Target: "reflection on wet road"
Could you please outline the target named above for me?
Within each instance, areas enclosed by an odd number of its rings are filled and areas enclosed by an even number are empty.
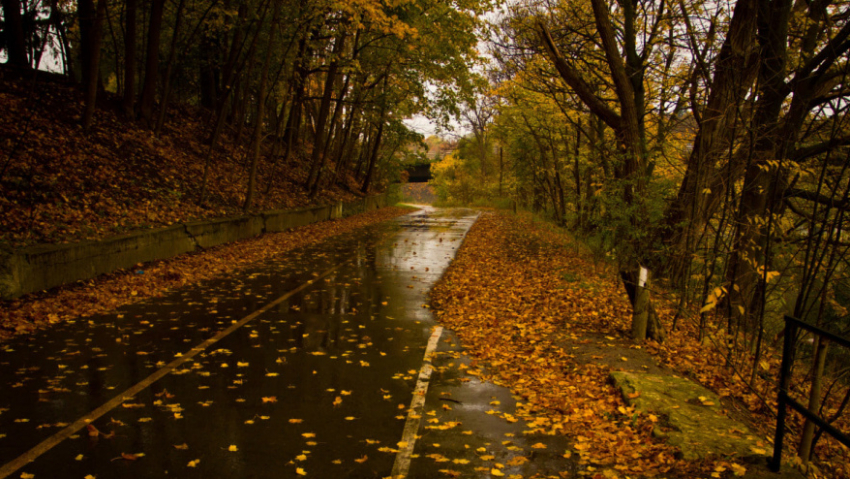
[[[467,210],[440,212],[427,210],[288,254],[251,271],[118,310],[115,314],[82,319],[0,346],[0,468],[11,477],[122,477],[383,477],[390,474],[426,343],[435,324],[427,304],[427,292],[447,266],[477,213]],[[187,360],[183,355],[310,280],[312,284],[269,307]],[[23,467],[10,470],[9,463],[64,430],[67,437]],[[117,405],[81,429],[69,432],[69,426],[117,396]],[[130,397],[121,395],[159,370],[169,373]]]

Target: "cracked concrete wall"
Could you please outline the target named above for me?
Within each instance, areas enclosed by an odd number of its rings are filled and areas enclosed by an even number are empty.
[[[169,227],[135,232],[102,240],[56,245],[37,245],[17,250],[0,250],[0,299],[7,300],[16,298],[25,294],[95,277],[137,265],[260,235],[266,232],[278,232],[330,219],[336,219],[383,207],[387,202],[385,194],[349,203],[288,210],[267,211],[258,214],[173,225]]]

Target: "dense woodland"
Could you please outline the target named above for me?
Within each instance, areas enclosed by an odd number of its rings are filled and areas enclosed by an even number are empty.
[[[3,59],[4,107],[17,116],[0,127],[3,155],[0,179],[6,199],[14,195],[43,209],[87,193],[58,191],[52,199],[32,198],[31,191],[64,181],[50,176],[60,162],[37,151],[42,136],[52,136],[58,143],[73,135],[76,143],[66,148],[76,150],[86,143],[84,135],[39,129],[40,123],[71,121],[92,141],[108,142],[123,130],[144,128],[151,134],[114,140],[113,150],[126,150],[128,141],[145,143],[149,154],[155,157],[164,147],[160,137],[175,145],[193,138],[174,139],[185,128],[204,143],[201,171],[192,171],[191,185],[182,177],[178,195],[187,208],[205,204],[218,192],[212,181],[224,174],[245,179],[239,197],[241,209],[291,206],[290,202],[272,201],[289,169],[305,169],[297,184],[312,199],[322,199],[323,190],[341,187],[356,195],[368,194],[397,179],[402,167],[395,159],[410,151],[404,147],[423,138],[402,123],[413,114],[425,114],[437,119],[449,117],[463,98],[470,98],[481,78],[470,71],[478,59],[476,30],[486,3],[475,0],[447,3],[433,0],[388,2],[373,0],[342,1],[226,0],[82,0],[75,2],[4,0],[0,55]],[[66,83],[75,84],[78,95],[65,98],[66,106],[54,98]],[[198,112],[189,123],[183,111]],[[22,201],[2,205],[14,211]],[[31,224],[49,223],[52,218],[40,218]],[[69,118],[54,118],[63,109]],[[200,115],[200,128],[193,122]]]
[[[511,200],[575,231],[602,257],[615,262],[634,307],[633,338],[664,341],[665,331],[696,318],[700,341],[725,351],[727,364],[761,399],[775,394],[776,372],[770,361],[784,333],[782,317],[786,313],[845,336],[850,332],[847,215],[850,204],[850,126],[848,120],[850,29],[850,4],[828,0],[738,0],[730,3],[693,0],[535,0],[510,2],[415,0],[79,0],[75,2],[3,0],[3,51],[8,67],[21,72],[48,68],[77,83],[85,101],[79,120],[85,133],[97,128],[104,94],[116,100],[112,108],[158,135],[178,103],[204,111],[206,160],[193,192],[202,203],[218,161],[219,138],[228,130],[246,147],[243,205],[247,210],[275,179],[275,168],[297,159],[307,168],[302,187],[313,196],[348,174],[356,178],[359,191],[367,193],[378,175],[392,171],[390,157],[422,139],[405,127],[402,119],[421,112],[444,123],[454,114],[470,133],[432,167],[438,193],[447,203],[492,204]],[[795,338],[801,367],[791,384],[813,410],[846,431],[850,398],[848,353],[808,335]],[[811,424],[799,420],[796,446],[802,462],[842,449]],[[479,33],[489,38],[489,66],[479,66]],[[660,321],[660,301],[673,305],[671,320]],[[3,173],[15,161],[11,152],[4,160]],[[643,269],[647,287],[637,286]]]
[[[633,336],[664,341],[665,329],[680,327],[682,321],[697,321],[700,340],[727,352],[727,365],[764,397],[775,397],[776,375],[765,360],[781,349],[785,313],[845,336],[850,332],[848,266],[848,205],[850,201],[850,124],[848,120],[850,25],[850,4],[829,1],[741,0],[734,2],[609,0],[547,1],[513,2],[501,9],[490,28],[491,90],[463,112],[463,122],[471,133],[460,140],[456,150],[433,167],[439,194],[448,203],[501,203],[508,197],[576,232],[602,257],[614,259],[634,305]],[[803,385],[799,399],[847,432],[849,353],[807,334],[797,337],[799,371],[791,385]],[[823,436],[811,423],[794,439],[802,461],[809,461]],[[660,324],[651,292],[673,306],[670,323]],[[649,272],[646,289],[637,287],[641,266]]]

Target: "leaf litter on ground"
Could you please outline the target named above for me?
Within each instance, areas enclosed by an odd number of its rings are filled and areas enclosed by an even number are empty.
[[[701,477],[710,475],[718,464],[730,464],[717,457],[694,463],[679,459],[678,450],[653,437],[658,417],[639,414],[625,404],[619,392],[608,382],[609,370],[639,366],[650,352],[652,362],[697,378],[707,386],[731,396],[743,397],[745,389],[735,383],[729,372],[721,371],[717,355],[694,341],[691,329],[684,327],[670,333],[667,343],[647,342],[640,351],[629,341],[631,308],[614,271],[603,262],[594,261],[592,254],[565,234],[544,223],[525,217],[485,212],[472,227],[451,266],[432,293],[432,304],[440,323],[456,332],[469,356],[486,367],[483,375],[479,367],[469,370],[481,378],[508,387],[520,398],[515,416],[527,422],[527,433],[571,436],[580,464],[604,468],[621,477]],[[600,354],[579,358],[586,345],[596,345],[611,350],[605,362]],[[662,304],[658,309],[665,321],[671,316]],[[743,466],[733,463],[737,473]]]

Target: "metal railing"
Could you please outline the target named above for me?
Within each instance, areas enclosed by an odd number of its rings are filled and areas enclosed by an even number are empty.
[[[789,406],[817,425],[824,431],[846,446],[850,448],[850,436],[844,434],[815,413],[787,395],[795,346],[795,340],[798,329],[803,329],[846,348],[850,349],[850,340],[841,337],[817,327],[803,322],[793,317],[785,315],[785,327],[783,353],[780,372],[780,386],[778,396],[778,408],[777,424],[775,436],[773,457],[770,463],[770,469],[775,472],[779,471],[781,464],[781,458],[787,410],[787,406]]]

